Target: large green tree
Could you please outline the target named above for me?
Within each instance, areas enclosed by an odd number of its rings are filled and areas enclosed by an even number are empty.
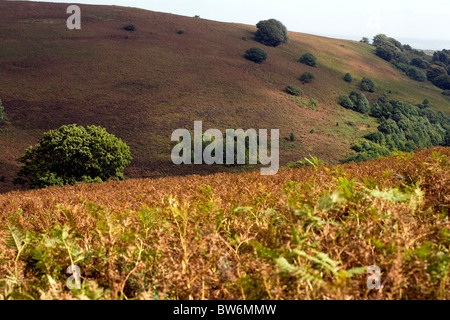
[[[265,45],[275,47],[283,43],[287,43],[289,38],[288,37],[287,30],[285,26],[279,21],[275,19],[265,20],[261,21],[256,25],[258,29],[255,35],[255,39],[259,42]]]
[[[27,149],[24,156],[17,160],[23,165],[13,183],[25,185],[32,189],[41,188],[56,185],[56,186],[71,185],[84,182],[100,182],[108,180],[123,180],[123,170],[131,161],[130,149],[122,140],[109,133],[103,128],[95,126],[86,127],[74,125],[65,125],[56,130],[47,131],[36,145]]]

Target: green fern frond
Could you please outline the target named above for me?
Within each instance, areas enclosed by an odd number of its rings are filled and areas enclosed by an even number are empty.
[[[6,237],[5,243],[7,247],[12,248],[18,251],[21,251],[26,245],[28,241],[29,240],[27,235],[22,232],[21,230],[16,227],[12,225],[8,225],[9,234]]]

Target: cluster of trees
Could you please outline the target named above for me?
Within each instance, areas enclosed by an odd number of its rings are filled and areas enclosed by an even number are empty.
[[[352,149],[358,153],[344,160],[344,162],[348,162],[353,161],[357,162],[369,160],[382,156],[388,156],[392,151],[397,150],[405,152],[410,152],[417,148],[427,148],[441,145],[446,146],[450,146],[450,118],[441,112],[431,108],[427,99],[421,104],[414,105],[408,102],[391,100],[387,102],[384,96],[377,102],[372,105],[369,112],[370,115],[379,119],[379,125],[376,132],[371,133],[367,135],[361,140],[353,145]]]
[[[404,72],[410,78],[414,80],[423,82],[428,80],[438,87],[444,90],[450,90],[450,50],[444,50],[435,52],[432,59],[427,59],[423,52],[413,49],[408,45],[403,45],[397,40],[382,34],[378,34],[373,39],[373,44],[376,48],[375,54],[392,64],[398,69]],[[410,61],[408,56],[412,57]]]

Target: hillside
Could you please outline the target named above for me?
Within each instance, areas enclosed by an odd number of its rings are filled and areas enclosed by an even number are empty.
[[[290,32],[290,42],[277,48],[265,47],[253,40],[255,26],[221,23],[208,20],[122,7],[82,5],[82,30],[67,30],[66,25],[66,4],[59,4],[0,1],[0,84],[0,98],[11,123],[0,137],[0,192],[12,189],[11,181],[18,169],[15,159],[23,154],[25,148],[37,142],[43,132],[65,124],[100,125],[130,144],[134,160],[126,172],[128,177],[157,177],[198,173],[212,173],[230,169],[213,166],[173,166],[170,160],[170,134],[177,128],[193,129],[193,120],[202,120],[206,128],[252,128],[281,129],[281,164],[300,159],[310,154],[335,164],[350,152],[350,143],[376,128],[376,120],[345,109],[336,104],[338,96],[356,89],[363,76],[374,78],[377,90],[367,96],[372,103],[390,90],[389,98],[421,103],[426,97],[434,108],[450,113],[450,102],[432,84],[416,82],[399,73],[387,62],[373,54],[374,47],[359,42],[340,40]],[[312,110],[293,101],[282,91],[289,83],[301,86],[305,93],[302,99],[316,98],[319,109]],[[258,65],[243,58],[244,51],[253,46],[263,47],[269,54],[268,60]],[[305,51],[317,55],[319,68],[312,68],[297,62]],[[317,80],[303,86],[298,79],[304,71],[313,71]],[[343,81],[342,76],[349,71],[355,79],[351,85]],[[122,29],[128,23],[136,24],[137,30],[131,33]],[[292,143],[286,140],[292,131],[299,140]],[[177,33],[181,28],[185,34]]]
[[[7,228],[0,230],[0,299],[309,299],[450,299],[450,283],[448,275],[450,267],[450,225],[448,217],[450,188],[449,156],[450,148],[437,148],[412,154],[401,154],[364,163],[282,170],[275,176],[261,176],[258,172],[150,179],[140,179],[99,184],[89,184],[0,195],[0,224]],[[64,272],[72,263],[81,268],[82,287],[71,291],[65,286],[68,275]],[[381,271],[381,290],[369,290],[366,285],[366,267],[377,265]]]

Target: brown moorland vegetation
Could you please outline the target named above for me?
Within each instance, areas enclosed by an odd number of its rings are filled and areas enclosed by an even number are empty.
[[[345,157],[353,141],[375,129],[376,120],[338,106],[338,96],[357,89],[359,81],[366,76],[374,79],[377,91],[367,95],[371,103],[384,93],[391,92],[388,98],[420,103],[427,97],[432,107],[449,113],[449,100],[433,85],[414,81],[396,71],[390,64],[374,54],[374,47],[363,43],[289,32],[290,42],[275,48],[263,46],[254,40],[255,26],[219,22],[123,7],[82,5],[82,30],[66,29],[66,4],[0,1],[0,83],[0,95],[11,123],[6,134],[0,134],[0,185],[0,193],[13,189],[11,182],[18,169],[15,159],[23,154],[26,147],[36,143],[45,131],[57,128],[64,124],[100,125],[130,145],[134,159],[126,174],[133,177],[157,177],[195,173],[240,170],[214,166],[172,166],[170,159],[170,134],[177,128],[192,129],[194,120],[203,120],[205,127],[223,130],[230,128],[280,129],[281,137],[287,138],[292,131],[299,140],[293,142],[281,139],[281,164],[295,161],[311,154],[333,164]],[[303,86],[298,78],[313,68],[297,62],[304,52],[312,52],[318,58],[318,68],[314,68],[315,81]],[[268,54],[268,59],[257,65],[243,58],[246,49],[260,45]],[[285,87],[292,84],[300,86],[305,93],[299,97],[292,97],[283,92]],[[348,71],[356,79],[350,84],[341,79]],[[314,111],[306,105],[313,98],[319,103]],[[136,31],[130,32],[122,29],[129,23],[136,25]]]
[[[398,154],[364,163],[281,170],[276,176],[261,176],[259,172],[153,179],[142,179],[10,193],[0,195],[0,225],[5,226],[0,232],[0,298],[9,299],[361,299],[450,299],[450,293],[450,225],[448,212],[450,204],[449,148],[442,147],[410,154]],[[369,290],[366,285],[366,267],[377,264],[381,269],[382,290]],[[68,290],[66,268],[72,264],[81,267],[82,283],[81,289]]]

